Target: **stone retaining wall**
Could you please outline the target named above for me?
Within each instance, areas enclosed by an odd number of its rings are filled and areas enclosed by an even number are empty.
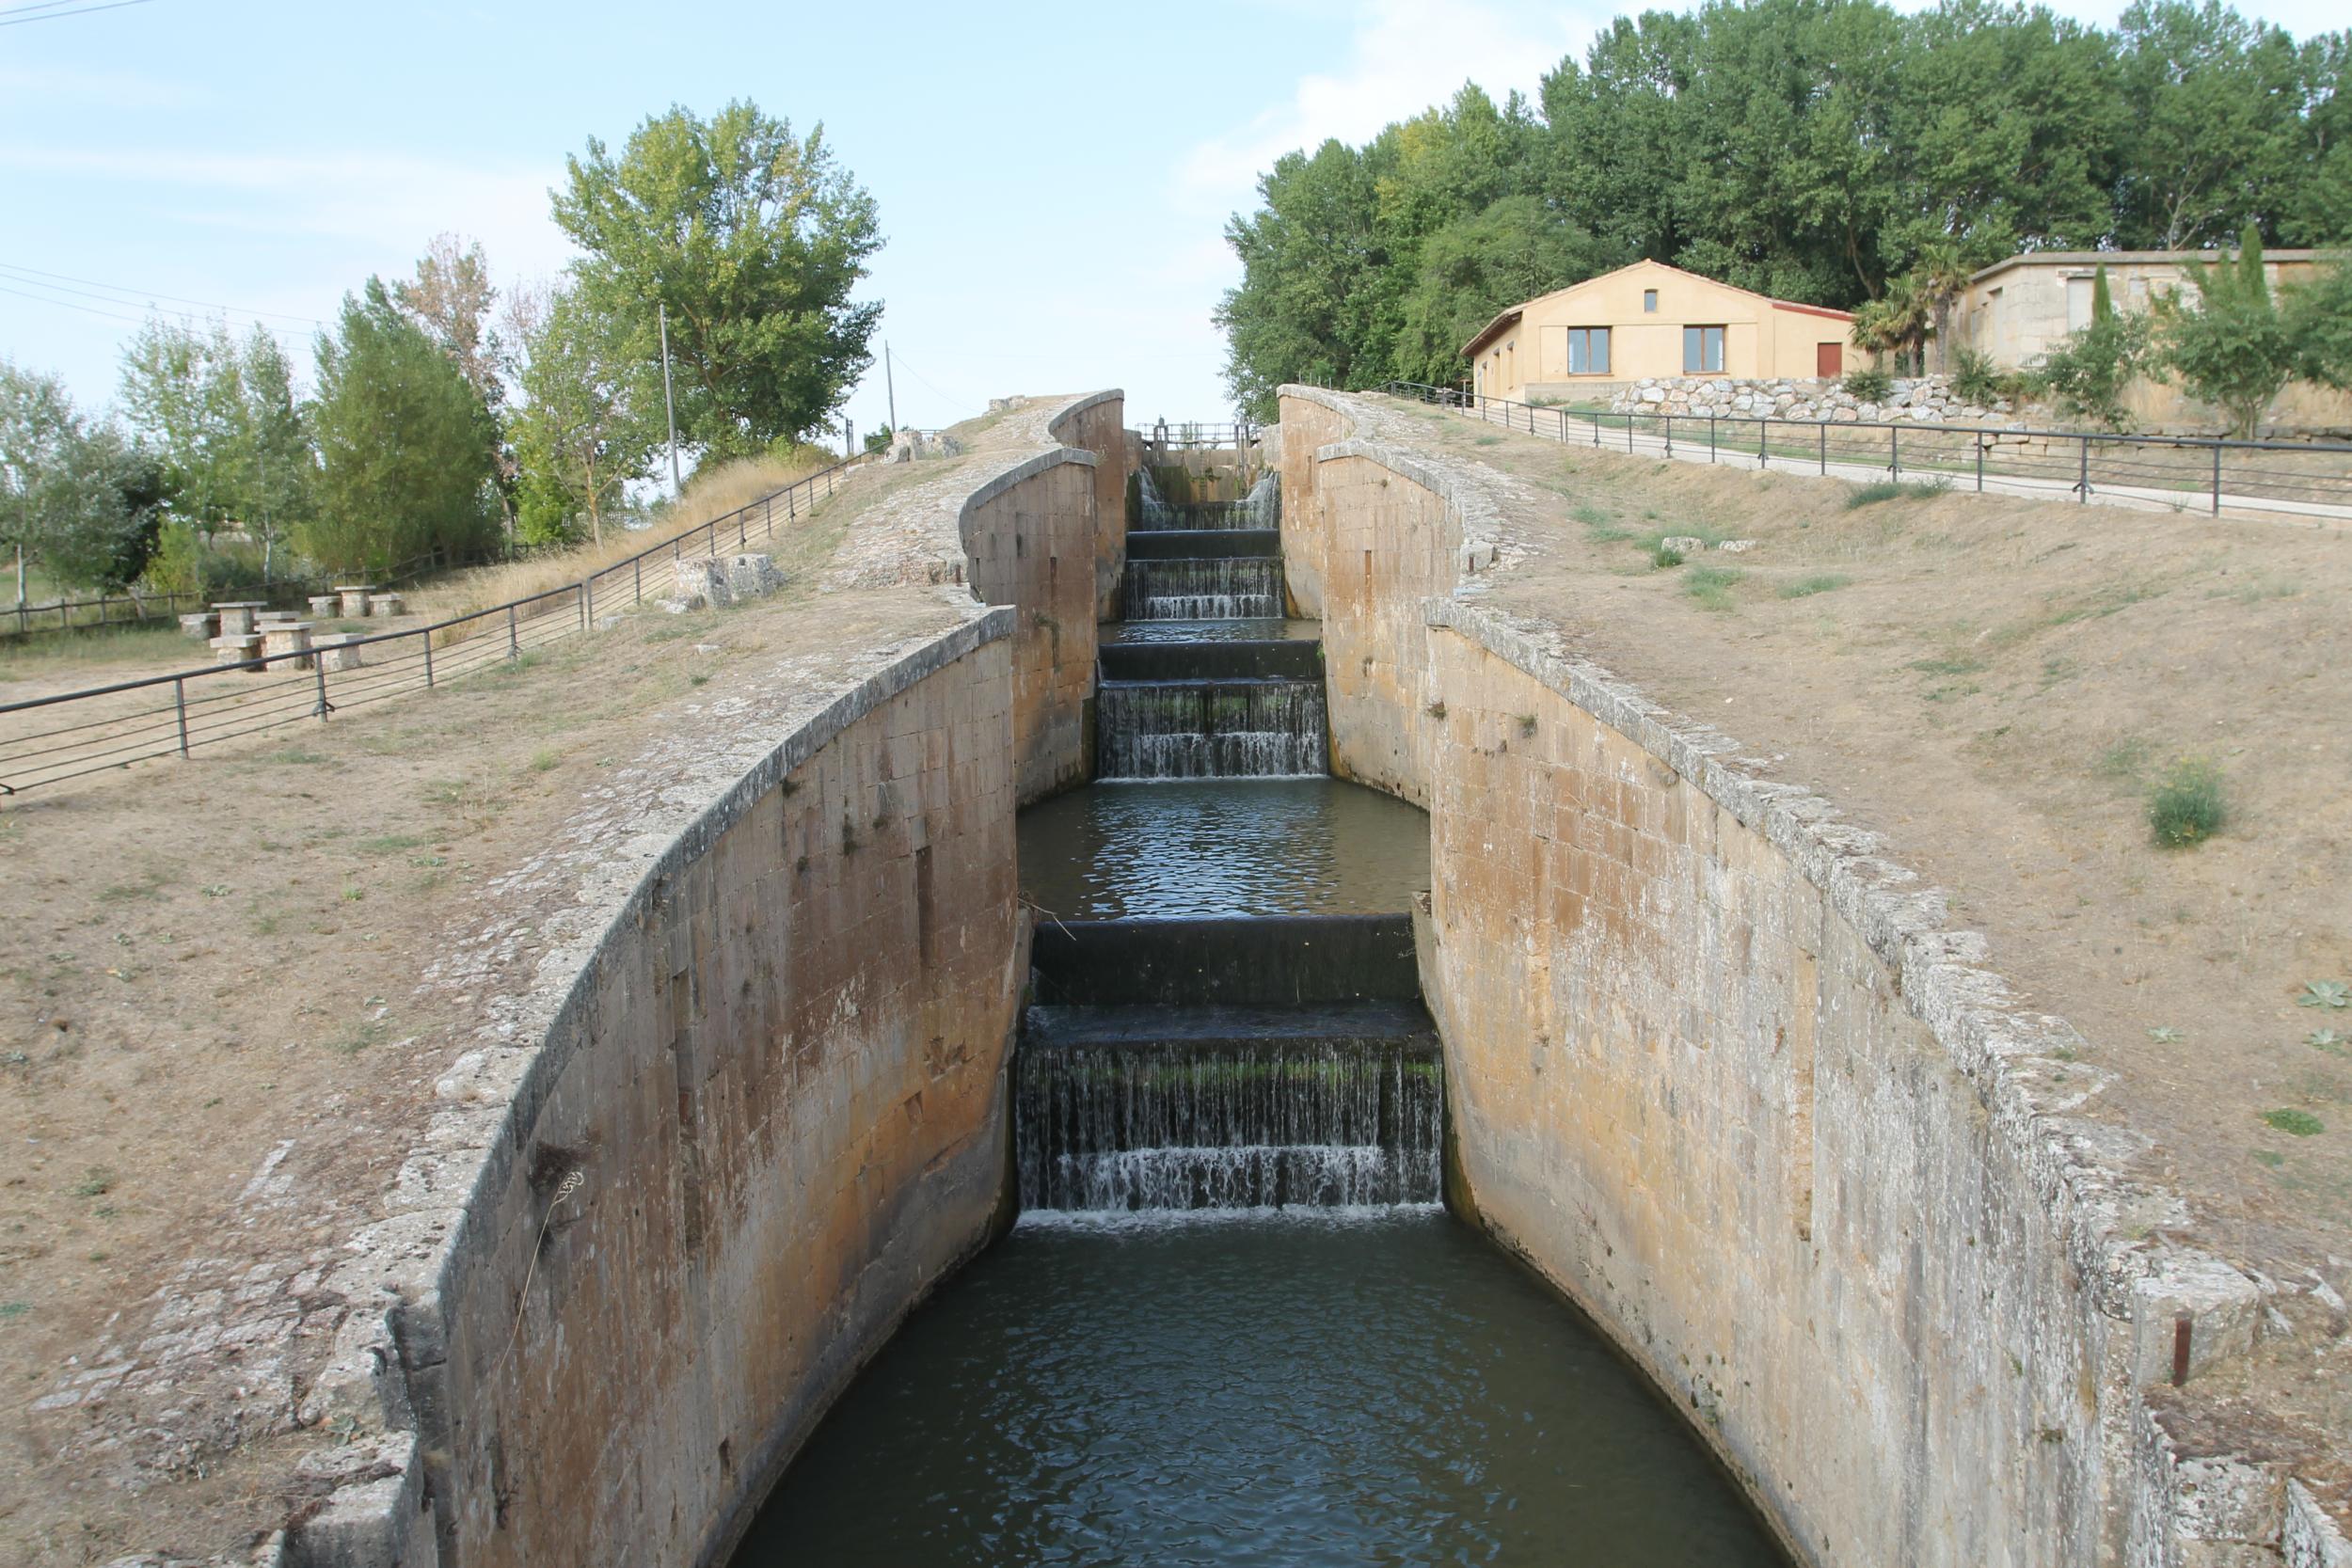
[[[1974,934],[1945,929],[1943,904],[1810,793],[1754,778],[1726,736],[1659,708],[1608,672],[1566,655],[1556,626],[1515,621],[1483,601],[1525,548],[1509,530],[1510,482],[1477,466],[1404,450],[1413,427],[1377,404],[1295,386],[1282,390],[1287,558],[1324,616],[1336,768],[1429,805],[1433,890],[1420,927],[1424,989],[1445,1042],[1456,1145],[1454,1199],[1589,1310],[1692,1418],[1803,1560],[1827,1565],[2247,1562],[2247,1519],[2195,1503],[2201,1469],[2164,1448],[2141,1389],[2169,1377],[2177,1323],[2190,1324],[2190,1383],[2251,1347],[2260,1302],[2253,1283],[2217,1259],[2155,1239],[2185,1213],[2178,1197],[2124,1177],[2141,1141],[2082,1114],[2100,1087],[2064,1022],[2018,1010]],[[2272,1508],[2267,1552],[2291,1524]]]
[[[723,736],[664,799],[687,809],[607,851],[579,898],[578,936],[548,952],[546,988],[504,1004],[500,1043],[461,1056],[435,1087],[442,1111],[332,1286],[355,1302],[328,1369],[303,1395],[303,1418],[353,1434],[326,1472],[320,1504],[261,1555],[284,1566],[719,1562],[815,1422],[914,1303],[1008,1217],[1006,1067],[1027,958],[1018,901],[1013,812],[1038,780],[1071,776],[1092,661],[1095,453],[1053,444],[936,496],[928,483],[868,511],[834,571],[843,584],[936,583],[953,629],[873,657],[846,689],[779,694],[801,717],[740,764],[742,736]],[[1116,395],[1029,409],[1041,445],[1057,429],[1120,442]],[[1060,617],[1084,630],[1083,654],[1050,635]],[[955,582],[1010,602],[986,610]]]

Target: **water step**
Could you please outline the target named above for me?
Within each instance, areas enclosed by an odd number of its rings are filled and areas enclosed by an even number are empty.
[[[1159,560],[1279,557],[1281,537],[1278,529],[1170,530],[1130,532],[1125,549],[1129,560]]]
[[[1323,675],[1320,641],[1255,639],[1168,643],[1136,642],[1106,644],[1099,650],[1099,671],[1103,682],[1264,679],[1321,680]]]
[[[1270,619],[1280,615],[1283,609],[1282,565],[1279,557],[1155,560],[1130,559],[1125,568],[1122,613],[1127,620]]]
[[[1401,914],[1041,922],[1031,948],[1036,1003],[1050,1006],[1093,1006],[1147,1004],[1262,1006],[1419,1000],[1421,994],[1410,916]]]
[[[1098,687],[1096,715],[1096,777],[1104,780],[1318,777],[1328,772],[1327,711],[1325,689],[1319,673],[1311,678],[1107,682]]]
[[[1025,1045],[1047,1049],[1128,1045],[1222,1047],[1336,1038],[1402,1042],[1435,1060],[1440,1050],[1434,1024],[1424,1006],[1417,1000],[1383,999],[1305,1006],[1173,1006],[1158,1004],[1027,1007],[1021,1033]]]
[[[1443,1111],[1441,1052],[1434,1028],[1418,1003],[1377,1002],[1286,1008],[1131,1006],[1028,1009],[1016,1063],[1016,1160],[1023,1207],[1073,1211],[1171,1210],[1429,1202],[1440,1196]]]
[[[1320,622],[1268,618],[1215,620],[1165,619],[1104,623],[1098,626],[1098,641],[1102,645],[1183,643],[1215,641],[1320,641]]]

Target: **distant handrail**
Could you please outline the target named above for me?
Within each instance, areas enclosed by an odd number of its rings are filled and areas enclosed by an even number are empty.
[[[1149,427],[1137,427],[1136,433],[1146,446],[1163,450],[1244,450],[1261,437],[1262,427],[1248,421],[1203,422],[1156,420]]]
[[[2125,504],[2185,505],[2181,498],[2195,495],[2217,516],[2225,507],[2288,516],[2352,519],[2352,444],[2291,442],[1958,424],[1936,421],[1790,420],[1776,416],[1618,411],[1543,405],[1393,379],[1373,390],[1461,410],[1486,422],[1568,441],[1572,428],[1589,427],[1594,446],[1602,446],[1602,432],[1623,425],[1626,451],[1676,456],[1677,431],[1705,430],[1708,460],[1754,458],[1761,468],[1776,461],[1831,471],[1831,465],[1884,471],[1898,481],[1908,471],[1949,482],[1971,473],[1980,493],[1989,478],[2029,493],[2070,495],[2087,505],[2101,489]],[[2344,458],[2343,472],[2296,472],[2238,463],[2233,476],[2227,466],[2232,455],[2249,452]],[[2168,452],[2197,453],[2196,470],[2126,467],[2126,459]],[[2002,449],[2039,442],[2059,451],[2072,444],[2072,459],[2037,467],[2028,453]],[[1724,440],[1724,431],[1754,430],[1755,441],[1734,447]],[[1854,451],[1846,438],[1867,432],[1873,450]],[[1775,442],[1774,432],[1804,432],[1803,443]],[[2094,472],[2093,453],[2125,453]],[[1683,436],[1685,455],[1699,448],[1696,436]],[[1905,464],[1903,438],[1913,440],[1912,461]]]
[[[0,739],[0,798],[158,755],[188,756],[195,747],[308,719],[324,719],[343,708],[439,684],[494,662],[519,660],[525,651],[595,626],[598,589],[625,577],[630,604],[676,585],[679,564],[689,557],[716,556],[729,531],[739,550],[775,533],[780,510],[787,526],[834,490],[840,476],[874,458],[861,453],[587,574],[577,581],[430,624],[369,635],[350,634],[330,646],[268,655],[2,704],[0,717],[83,703],[168,692],[170,702]],[[410,643],[390,664],[359,666],[330,682],[329,658],[340,652]],[[293,674],[294,679],[208,693],[198,684],[239,673]],[[502,621],[505,638],[482,640],[476,634]],[[576,612],[555,620],[566,600]]]

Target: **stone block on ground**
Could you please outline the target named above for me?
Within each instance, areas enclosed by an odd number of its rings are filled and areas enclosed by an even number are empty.
[[[679,609],[722,608],[733,602],[730,563],[725,558],[714,557],[682,557],[675,563]]]
[[[183,635],[195,640],[209,640],[218,633],[218,617],[214,613],[182,614],[178,619]]]
[[[241,664],[260,657],[262,640],[259,633],[241,632],[222,635],[209,640],[217,664],[227,666]]]
[[[734,597],[739,599],[766,597],[782,586],[785,580],[783,573],[774,566],[771,556],[764,553],[745,553],[727,558],[727,584]]]
[[[331,672],[363,668],[362,648],[358,645],[359,636],[355,633],[334,633],[313,638],[312,647],[325,668]]]
[[[308,599],[310,613],[315,618],[328,618],[336,616],[340,611],[341,595],[333,594],[310,595]]]
[[[368,615],[377,617],[390,617],[402,614],[405,607],[404,596],[396,593],[380,593],[370,595]]]

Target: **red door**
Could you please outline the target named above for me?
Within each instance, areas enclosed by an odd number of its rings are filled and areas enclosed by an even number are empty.
[[[1842,344],[1835,341],[1820,343],[1817,350],[1817,377],[1824,379],[1835,379],[1842,376]]]

